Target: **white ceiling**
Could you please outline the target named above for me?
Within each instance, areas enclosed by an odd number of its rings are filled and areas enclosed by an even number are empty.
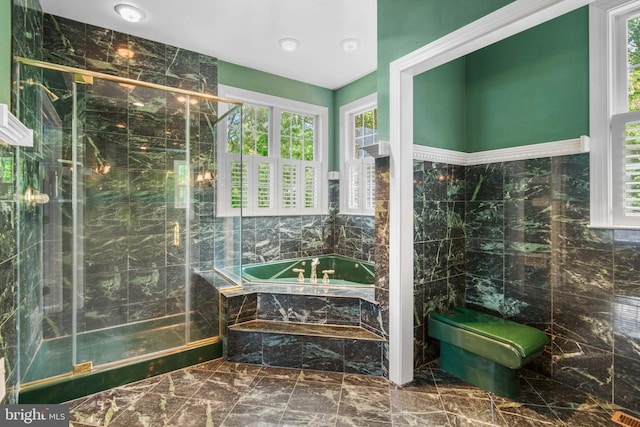
[[[43,10],[48,13],[165,43],[202,53],[233,63],[331,89],[337,89],[375,70],[377,65],[376,0],[131,0],[40,0]],[[135,24],[124,21],[113,11],[117,3],[128,3],[143,9],[147,15],[144,20]],[[277,42],[285,36],[299,39],[299,47],[293,52],[284,52]],[[341,47],[341,41],[348,38],[360,39],[360,46],[355,52],[345,52]]]

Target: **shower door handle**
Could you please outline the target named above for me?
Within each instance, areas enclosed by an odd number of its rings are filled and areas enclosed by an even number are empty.
[[[178,248],[180,244],[179,239],[180,230],[180,226],[178,222],[175,220],[172,224],[174,229],[173,232],[173,247]]]

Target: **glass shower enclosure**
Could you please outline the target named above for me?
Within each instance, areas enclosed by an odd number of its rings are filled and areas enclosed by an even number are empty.
[[[239,234],[228,233],[227,219],[215,218],[216,146],[220,110],[231,112],[241,104],[208,95],[18,58],[16,69],[15,104],[18,118],[34,131],[34,147],[18,147],[15,158],[16,176],[18,271],[20,381],[23,385],[62,376],[67,376],[220,340],[218,296],[213,288],[194,279],[194,271],[214,269],[216,244],[238,246]],[[225,242],[215,243],[222,230]]]

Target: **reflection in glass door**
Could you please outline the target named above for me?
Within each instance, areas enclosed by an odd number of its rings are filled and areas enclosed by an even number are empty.
[[[85,181],[78,188],[78,209],[73,217],[84,219],[74,235],[83,237],[76,255],[84,273],[83,288],[74,293],[79,296],[76,308],[78,319],[76,365],[91,361],[94,366],[164,350],[185,344],[185,320],[186,302],[190,289],[186,285],[185,267],[189,244],[180,229],[186,230],[190,206],[188,198],[188,156],[189,145],[185,107],[166,93],[153,89],[93,78],[93,83],[78,85],[78,116],[82,125],[78,127],[79,176]],[[176,171],[180,174],[177,179],[187,183],[185,193],[174,195]]]

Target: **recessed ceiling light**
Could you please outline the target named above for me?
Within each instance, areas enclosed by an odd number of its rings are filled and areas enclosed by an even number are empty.
[[[138,22],[144,18],[146,14],[142,10],[134,6],[127,4],[119,4],[114,7],[116,12],[120,16],[127,21],[132,22]]]
[[[343,50],[347,52],[351,52],[357,50],[359,46],[359,40],[355,38],[346,38],[348,39],[344,39],[341,43]]]
[[[279,43],[282,49],[288,52],[294,51],[297,47],[299,43],[297,39],[291,38],[283,38],[279,40]]]

